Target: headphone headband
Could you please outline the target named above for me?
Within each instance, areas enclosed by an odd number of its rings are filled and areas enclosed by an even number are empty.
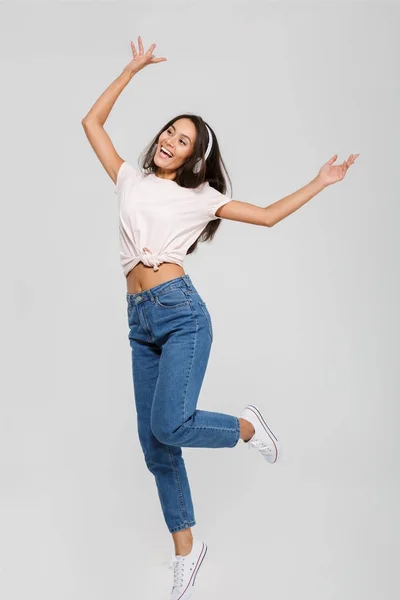
[[[204,160],[206,161],[211,151],[213,143],[213,139],[212,134],[208,126],[204,123],[205,126],[208,132],[209,139],[208,140],[208,144],[206,152],[204,156]],[[201,168],[202,160],[200,157],[196,163],[193,169],[194,172],[196,173],[200,172]]]

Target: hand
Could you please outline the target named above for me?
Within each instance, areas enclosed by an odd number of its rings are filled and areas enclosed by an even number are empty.
[[[124,70],[134,71],[135,73],[142,69],[146,66],[150,64],[154,64],[168,60],[165,57],[155,58],[153,54],[152,54],[157,44],[152,44],[149,49],[145,54],[144,51],[142,40],[140,35],[138,38],[139,54],[137,51],[133,42],[131,40],[131,47],[134,59],[126,66]]]
[[[322,166],[317,176],[317,178],[325,187],[332,184],[342,180],[346,174],[348,169],[355,161],[358,158],[359,154],[353,155],[352,153],[349,157],[348,160],[339,165],[333,165],[337,158],[337,154],[335,154],[329,161]]]

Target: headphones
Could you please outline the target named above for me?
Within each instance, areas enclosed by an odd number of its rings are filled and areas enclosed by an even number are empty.
[[[206,161],[211,151],[213,142],[212,134],[208,126],[204,123],[206,128],[207,128],[209,138],[206,152],[204,156],[204,160]],[[202,162],[202,158],[201,158],[199,159],[198,159],[193,168],[193,172],[195,173],[199,173],[201,169]]]
[[[208,145],[204,157],[205,162],[210,154],[212,148],[213,142],[212,134],[208,126],[204,123],[205,126],[208,132]],[[197,174],[198,173],[200,172],[202,163],[202,158],[199,158],[195,164],[193,168],[193,172]],[[155,142],[155,146],[156,144],[158,142]]]

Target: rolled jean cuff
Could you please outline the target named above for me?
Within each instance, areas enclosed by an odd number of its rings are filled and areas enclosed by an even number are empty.
[[[236,433],[234,442],[232,446],[230,447],[235,447],[238,443],[240,439],[240,423],[239,418],[235,417],[236,418],[236,422],[235,433]]]
[[[179,525],[174,527],[169,527],[170,534],[171,533],[175,533],[192,527],[196,525],[196,521],[194,520],[192,521],[190,521],[184,524]]]

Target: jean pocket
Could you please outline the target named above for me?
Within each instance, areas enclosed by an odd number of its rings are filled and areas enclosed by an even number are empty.
[[[209,334],[211,338],[212,341],[213,339],[213,329],[212,324],[211,317],[206,304],[205,302],[201,300],[201,302],[199,299],[198,303],[206,319],[208,327]]]
[[[181,288],[175,287],[176,288],[171,288],[157,295],[155,299],[156,304],[164,308],[177,308],[185,306],[189,303],[188,299],[185,293]]]

